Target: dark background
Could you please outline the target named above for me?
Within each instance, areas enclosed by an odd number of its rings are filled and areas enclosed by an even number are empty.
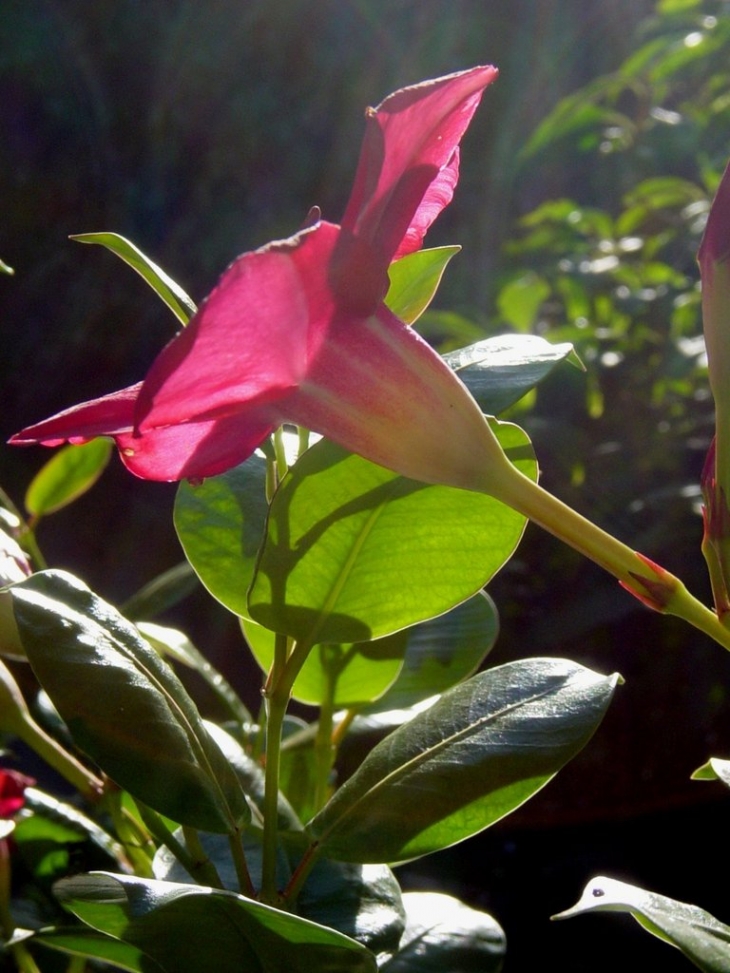
[[[566,155],[533,170],[518,166],[518,151],[538,123],[563,96],[619,64],[631,50],[634,26],[654,8],[648,0],[208,0],[0,0],[0,257],[15,268],[15,277],[0,277],[1,438],[59,409],[140,379],[156,353],[173,332],[175,322],[132,271],[107,252],[68,241],[70,233],[112,230],[130,238],[199,301],[236,254],[295,231],[313,203],[336,222],[347,200],[360,143],[363,110],[400,86],[480,63],[497,63],[501,78],[487,93],[464,145],[459,192],[429,237],[429,244],[459,242],[464,248],[439,293],[438,304],[489,324],[504,258],[501,246],[518,217],[545,199],[575,192],[592,177],[580,160]],[[544,962],[577,971],[656,961],[666,970],[688,968],[686,961],[621,917],[589,917],[551,926],[546,916],[573,903],[591,875],[606,873],[700,905],[727,920],[726,898],[711,888],[707,876],[728,866],[723,824],[727,806],[719,785],[689,783],[691,770],[727,746],[729,662],[718,648],[679,624],[648,613],[589,565],[530,527],[519,555],[490,589],[503,611],[503,631],[494,662],[536,654],[565,655],[604,671],[620,670],[627,679],[603,726],[585,752],[523,810],[467,845],[408,867],[406,884],[437,884],[494,913],[509,933],[507,973],[531,969]],[[40,526],[39,541],[50,564],[74,570],[102,595],[118,603],[181,558],[170,516],[175,487],[132,480],[115,459],[98,486],[85,498]],[[250,705],[257,705],[258,677],[244,655],[235,623],[202,592],[196,592],[168,620],[181,624],[233,679]],[[688,516],[668,535],[654,529],[649,551],[706,597],[698,517]],[[567,498],[591,513],[598,498],[605,524],[631,542],[635,526],[616,499],[632,471],[620,454],[605,471],[601,498],[576,492]],[[3,449],[0,482],[18,504],[33,473],[50,455],[42,449]],[[533,433],[547,484],[566,496],[561,471],[535,421]],[[565,402],[562,377],[543,394],[543,402]],[[616,424],[631,427],[632,405],[624,402]]]

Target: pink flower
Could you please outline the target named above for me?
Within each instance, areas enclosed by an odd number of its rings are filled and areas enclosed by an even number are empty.
[[[0,820],[10,819],[22,808],[25,802],[25,788],[35,785],[35,781],[19,772],[0,768]]]
[[[193,319],[161,352],[142,383],[69,409],[13,436],[12,444],[82,442],[99,435],[113,436],[128,469],[146,479],[171,480],[212,476],[242,462],[282,422],[292,422],[314,430],[377,463],[423,481],[482,489],[485,463],[507,463],[476,403],[438,355],[384,305],[390,262],[420,248],[429,226],[451,199],[458,179],[459,143],[496,68],[479,67],[398,91],[366,115],[366,131],[352,192],[341,226],[318,220],[292,237],[241,256],[230,266]]]

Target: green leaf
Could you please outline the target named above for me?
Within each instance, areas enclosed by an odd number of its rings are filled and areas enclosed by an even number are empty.
[[[9,275],[13,275],[15,272],[13,268],[7,264],[0,260],[0,272]]]
[[[244,618],[250,617],[247,601],[247,591],[253,575],[257,556],[263,538],[268,510],[265,493],[266,461],[255,453],[249,460],[219,476],[209,478],[196,487],[182,481],[177,493],[174,512],[174,523],[185,554],[201,581],[211,594],[231,611]]]
[[[162,656],[172,659],[196,672],[218,698],[228,712],[229,716],[241,724],[246,725],[253,723],[252,717],[233,688],[218,670],[214,668],[206,658],[183,632],[177,629],[148,622],[138,622],[137,627],[142,635]]]
[[[50,514],[70,504],[87,491],[94,485],[108,464],[111,454],[113,445],[112,441],[104,438],[98,438],[82,445],[69,445],[58,450],[36,475],[31,482],[25,495],[25,506],[29,513],[36,518]]]
[[[325,855],[347,861],[398,862],[446,848],[488,827],[526,801],[584,746],[602,719],[612,697],[618,676],[605,677],[564,659],[532,659],[505,665],[480,674],[443,695],[438,702],[380,742],[306,829]]]
[[[409,324],[413,324],[430,304],[438,288],[445,268],[454,255],[461,250],[461,246],[446,246],[438,248],[422,249],[410,254],[391,264],[388,271],[390,285],[384,302],[394,314]]]
[[[691,778],[697,780],[719,780],[730,788],[730,760],[726,760],[718,758],[711,758],[708,762],[692,773]]]
[[[404,916],[399,885],[390,869],[383,865],[364,865],[320,859],[314,866],[297,898],[295,911],[298,916],[331,928],[356,940],[377,954],[396,951],[404,926]],[[231,861],[230,846],[226,838],[219,835],[201,834],[202,847],[215,866],[224,888],[238,892],[238,879]],[[280,847],[277,863],[277,883],[281,889],[287,885],[308,844],[300,836],[285,834]],[[166,848],[161,848],[154,858],[154,878],[172,882],[189,882],[189,876]],[[256,843],[248,831],[245,837],[246,860],[255,886],[260,880],[262,856],[260,843]]]
[[[154,617],[176,605],[196,589],[198,584],[197,576],[188,562],[184,561],[158,575],[140,589],[121,606],[121,612],[128,618],[135,621]]]
[[[528,332],[534,326],[539,310],[551,293],[551,288],[547,281],[533,271],[527,271],[522,273],[502,287],[497,298],[497,304],[501,317],[520,332]]]
[[[606,877],[597,877],[589,881],[577,905],[551,918],[562,919],[586,913],[603,911],[629,913],[649,932],[677,947],[698,967],[706,973],[730,973],[730,928],[700,908]]]
[[[400,631],[373,641],[348,644],[319,644],[314,646],[297,677],[292,693],[293,698],[305,704],[319,706],[329,700],[334,707],[342,709],[369,703],[383,694],[396,678],[403,664],[408,636],[406,631]],[[242,620],[242,627],[247,641],[256,660],[264,672],[269,672],[274,659],[275,633],[253,622]]]
[[[93,874],[60,881],[54,888],[64,906],[93,928],[135,946],[154,962],[163,973],[198,973],[202,970],[214,970],[218,973],[269,973],[276,969],[293,973],[376,973],[374,954],[355,941],[335,931],[230,892],[198,886],[177,884],[104,873]]]
[[[197,709],[173,671],[143,639],[131,624],[69,573],[59,571],[37,573],[11,589],[19,630],[35,674],[65,721],[76,743],[117,783],[147,805],[178,822],[207,830],[227,833],[249,818],[249,810],[234,772],[206,730]]]
[[[491,415],[498,414],[519,400],[522,396],[550,374],[555,367],[573,353],[573,347],[570,343],[551,344],[538,336],[513,334],[489,338],[445,355],[444,360],[459,376],[484,411]]]
[[[475,973],[499,973],[506,951],[505,935],[498,923],[488,914],[471,908],[449,895],[425,892],[410,892],[402,896],[407,918],[406,928],[398,951],[394,957],[380,967],[382,973]]]
[[[400,476],[323,440],[306,452],[280,484],[271,506],[266,539],[249,594],[250,615],[259,624],[309,644],[361,642],[383,636],[442,613],[475,594],[511,556],[524,530],[525,518],[489,496],[441,486],[426,485]],[[494,431],[515,465],[528,476],[536,478],[536,466],[527,435],[515,425],[497,424]]]
[[[84,243],[102,245],[119,257],[135,270],[149,285],[170,309],[184,326],[197,310],[195,303],[171,277],[144,254],[132,243],[116,233],[105,232],[72,235],[71,239]]]
[[[111,964],[116,969],[120,969],[134,973],[162,973],[162,968],[136,947],[104,935],[87,927],[78,927],[70,928],[57,927],[45,929],[34,935],[32,941],[68,955],[98,959]]]
[[[485,592],[481,591],[467,601],[441,616],[429,620],[407,630],[407,642],[405,658],[400,674],[388,691],[364,710],[365,714],[380,713],[388,710],[405,709],[428,698],[439,694],[464,680],[478,669],[495,643],[498,633],[498,617],[494,602]]]

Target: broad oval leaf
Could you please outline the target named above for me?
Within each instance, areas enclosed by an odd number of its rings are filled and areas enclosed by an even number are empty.
[[[461,246],[446,246],[438,248],[422,249],[410,254],[391,264],[388,271],[390,283],[385,302],[391,311],[408,324],[413,324],[430,304],[438,288],[445,268],[454,255],[461,250]]]
[[[402,630],[376,640],[349,644],[318,644],[313,647],[299,673],[292,689],[292,697],[303,704],[319,706],[326,702],[338,709],[349,708],[371,702],[381,696],[396,679],[402,667],[408,640],[407,630]],[[268,629],[244,619],[242,629],[253,655],[265,673],[270,670],[274,657],[276,635]]]
[[[266,537],[249,595],[250,616],[259,624],[309,644],[362,642],[383,636],[443,613],[476,593],[499,570],[517,546],[525,525],[525,517],[489,496],[448,487],[428,485],[407,479],[323,440],[307,451],[283,480],[271,504]],[[495,423],[495,431],[508,456],[522,472],[535,480],[538,471],[527,435],[515,425]]]
[[[326,856],[349,861],[396,862],[418,857],[450,846],[486,828],[523,803],[550,780],[586,743],[604,716],[619,676],[603,676],[565,659],[530,659],[487,670],[444,694],[437,703],[391,734],[373,749],[353,775],[306,828]]]
[[[37,573],[12,589],[16,618],[29,660],[42,686],[48,693],[79,747],[122,787],[149,806],[180,823],[215,832],[230,832],[249,819],[249,809],[234,771],[208,733],[194,704],[173,671],[141,637],[135,627],[72,575],[60,571]]]
[[[407,630],[407,644],[403,666],[396,680],[386,693],[364,709],[363,715],[407,708],[439,694],[464,680],[477,670],[495,644],[499,628],[497,611],[493,601],[485,592],[481,591],[467,601],[442,615],[419,624]]]
[[[706,973],[730,973],[730,928],[700,908],[606,877],[596,877],[588,883],[578,903],[571,908],[551,918],[562,919],[586,913],[607,911],[629,913],[649,932],[679,948],[694,964]]]
[[[112,440],[102,438],[97,438],[82,445],[69,445],[60,449],[44,465],[31,481],[25,496],[25,507],[30,514],[37,518],[53,513],[70,504],[87,491],[94,485],[108,464],[113,446]]]
[[[187,558],[203,584],[213,596],[232,612],[244,618],[250,617],[247,599],[247,593],[264,533],[268,508],[265,492],[266,460],[255,453],[244,463],[219,476],[210,478],[198,485],[181,482],[176,497],[174,513],[175,527]]]
[[[506,937],[500,925],[488,914],[471,908],[452,896],[427,892],[410,892],[403,895],[403,904],[406,910],[406,928],[398,951],[393,958],[380,967],[382,973],[467,973],[471,971],[482,973],[499,973],[506,953]]]
[[[197,310],[195,303],[172,278],[132,243],[118,234],[110,232],[97,232],[71,235],[71,239],[79,242],[104,246],[134,269],[142,277],[169,308],[184,326]]]
[[[558,364],[569,357],[577,364],[577,358],[570,343],[551,344],[539,336],[511,334],[489,338],[445,355],[444,359],[469,389],[483,411],[491,415],[497,415],[513,404],[548,375]]]
[[[198,886],[147,880],[102,872],[63,880],[53,888],[64,906],[93,928],[138,948],[165,973],[199,973],[208,969],[221,973],[270,973],[274,969],[293,973],[376,973],[375,957],[370,951],[345,935],[297,916],[270,907],[231,892]]]

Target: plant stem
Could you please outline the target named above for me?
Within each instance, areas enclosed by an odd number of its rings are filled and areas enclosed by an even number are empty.
[[[643,602],[656,610],[680,617],[730,650],[730,631],[723,626],[715,613],[690,594],[679,579],[646,559],[575,511],[514,468],[514,475],[508,478],[498,497],[492,489],[484,490],[519,512],[603,568],[618,579],[620,583]]]
[[[327,673],[327,695],[320,708],[315,747],[316,768],[315,811],[321,810],[328,798],[330,789],[330,778],[334,762],[335,749],[333,739],[334,693],[338,677],[328,668]]]
[[[255,898],[255,889],[253,885],[246,860],[242,840],[241,831],[237,830],[228,836],[230,850],[236,871],[240,893],[251,898]]]
[[[278,806],[282,728],[294,682],[311,649],[311,643],[295,643],[289,656],[285,656],[287,643],[286,636],[276,635],[274,663],[267,679],[264,691],[267,717],[266,726],[266,752],[264,803],[264,823],[262,845],[262,880],[260,898],[265,903],[275,905],[280,904],[282,900],[276,885],[276,864],[278,844]]]

